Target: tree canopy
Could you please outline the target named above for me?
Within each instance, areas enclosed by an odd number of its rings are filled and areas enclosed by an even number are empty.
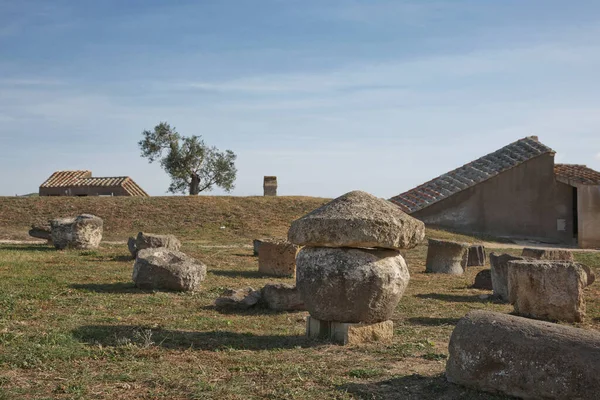
[[[150,163],[159,160],[161,167],[171,176],[171,183],[167,191],[174,193],[188,193],[193,196],[205,191],[210,191],[215,186],[220,187],[229,193],[234,187],[237,171],[235,165],[236,155],[230,150],[220,151],[215,147],[210,147],[206,145],[200,136],[182,136],[166,122],[160,122],[152,131],[146,130],[142,131],[143,139],[138,143],[141,150],[141,156],[148,159]]]

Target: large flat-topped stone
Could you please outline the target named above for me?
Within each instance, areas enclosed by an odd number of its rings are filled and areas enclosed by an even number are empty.
[[[525,257],[532,258],[540,260],[553,260],[570,261],[574,261],[573,253],[569,250],[558,249],[536,248],[524,248],[522,252],[522,256]]]
[[[422,222],[401,211],[399,207],[388,201],[361,191],[353,191],[335,199],[292,223],[288,235],[289,241],[302,246],[329,247],[378,248],[401,249],[413,248],[425,237],[425,228]]]
[[[446,374],[448,381],[492,393],[500,392],[508,395],[526,399],[599,399],[600,386],[600,333],[594,330],[586,330],[504,314],[484,311],[472,311],[459,321],[452,334],[449,345],[449,356],[446,366]]]
[[[65,249],[69,248],[76,249],[97,249],[102,239],[103,229],[103,220],[96,216],[88,214],[83,214],[73,218],[63,218],[50,221],[51,231],[51,238],[54,245],[57,249]]]
[[[533,260],[517,260],[508,262],[508,284],[509,300],[517,314],[534,318],[574,322],[581,322],[585,315],[585,306],[583,290],[588,285],[588,277],[585,268],[580,264],[573,262]]]
[[[149,248],[138,251],[134,267],[132,278],[136,286],[142,289],[155,290],[194,291],[199,289],[200,283],[205,279],[206,273],[206,265],[199,261],[192,258],[181,252],[164,248]]]
[[[390,319],[409,282],[410,276],[404,259],[397,251],[385,249],[372,250],[343,248],[304,247],[299,252],[296,260],[297,266],[296,286],[311,316],[323,321],[376,323]]]

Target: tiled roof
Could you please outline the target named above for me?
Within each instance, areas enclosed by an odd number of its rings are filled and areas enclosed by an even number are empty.
[[[591,169],[584,165],[570,164],[555,164],[554,170],[557,180],[570,185],[580,184],[583,185],[600,185],[600,172]]]
[[[476,185],[538,156],[549,153],[555,153],[552,149],[540,143],[536,137],[532,136],[519,140],[463,166],[438,177],[413,189],[389,199],[394,203],[400,206],[402,210],[408,213],[412,213],[429,206],[463,190]]]
[[[129,177],[92,177],[91,171],[56,171],[39,187],[45,188],[84,187],[82,186],[93,187],[111,187],[122,186],[131,196],[137,196],[148,197],[147,193]]]

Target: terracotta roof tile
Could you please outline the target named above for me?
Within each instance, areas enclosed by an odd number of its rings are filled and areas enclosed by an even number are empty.
[[[148,197],[147,193],[129,177],[92,177],[91,171],[57,171],[50,176],[40,187],[44,188],[83,187],[81,186],[94,187],[109,187],[122,186],[131,196],[137,196]]]
[[[438,202],[452,195],[489,179],[505,171],[543,154],[554,153],[552,149],[539,142],[536,137],[526,137],[454,170],[440,176],[413,189],[389,199],[408,213],[412,213]]]
[[[600,172],[594,170],[584,165],[570,164],[555,164],[554,169],[557,180],[570,185],[580,184],[585,185],[600,185]]]

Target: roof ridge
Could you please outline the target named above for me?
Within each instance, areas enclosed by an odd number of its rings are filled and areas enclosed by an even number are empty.
[[[499,174],[541,155],[550,153],[555,154],[554,150],[540,142],[537,136],[529,136],[513,142],[485,155],[426,182],[410,190],[393,197],[389,200],[403,208],[408,212],[414,212],[433,204],[475,185],[485,181]]]

